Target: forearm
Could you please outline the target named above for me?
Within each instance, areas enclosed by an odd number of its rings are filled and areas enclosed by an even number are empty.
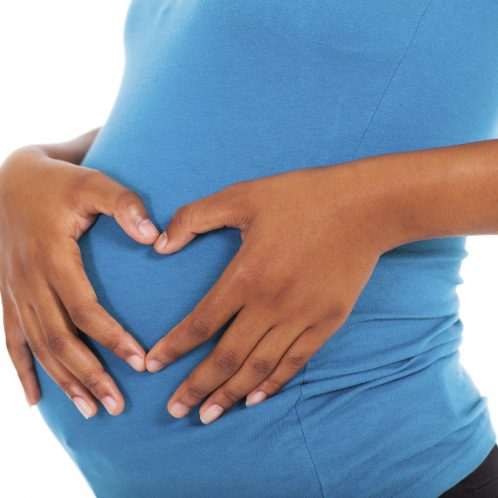
[[[96,136],[100,128],[97,128],[66,142],[51,144],[39,144],[27,146],[22,149],[35,149],[40,150],[50,158],[69,162],[75,164],[80,164]]]
[[[367,157],[358,161],[362,188],[368,189],[368,199],[372,200],[372,208],[379,214],[388,249],[413,241],[443,237],[488,234],[498,234],[498,139],[437,148]]]

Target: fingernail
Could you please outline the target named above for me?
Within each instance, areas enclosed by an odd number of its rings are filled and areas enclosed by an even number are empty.
[[[262,391],[258,390],[253,393],[250,393],[246,398],[246,406],[251,406],[265,400],[268,396]]]
[[[187,406],[179,402],[175,402],[169,410],[169,413],[176,418],[181,418],[188,414],[190,410],[191,409]]]
[[[92,408],[87,402],[84,398],[78,397],[74,397],[72,400],[80,412],[86,419],[90,418],[93,414],[93,412]]]
[[[203,424],[208,424],[215,420],[216,419],[222,414],[224,410],[221,406],[217,404],[214,404],[210,406],[200,415],[200,419]]]
[[[110,396],[105,396],[101,401],[104,406],[109,413],[112,414],[117,406],[117,402]]]
[[[142,235],[146,237],[150,237],[157,236],[159,233],[157,229],[154,225],[151,220],[147,218],[142,220],[138,223],[138,229]]]
[[[145,367],[145,362],[144,358],[136,354],[131,354],[127,359],[127,361],[131,367],[138,371],[143,371]]]
[[[165,249],[168,242],[168,237],[166,233],[167,232],[163,232],[159,238],[157,242],[157,249],[159,250],[163,250]]]
[[[146,366],[148,371],[151,372],[156,372],[163,368],[166,365],[158,360],[151,359],[153,360],[148,360]]]

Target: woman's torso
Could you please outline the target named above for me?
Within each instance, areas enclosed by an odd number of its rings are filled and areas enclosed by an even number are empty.
[[[108,174],[141,194],[152,219],[163,228],[177,207],[237,181],[309,166],[337,164],[367,155],[434,147],[494,138],[498,104],[498,3],[491,1],[304,1],[281,2],[256,0],[223,2],[136,0],[131,3],[125,30],[126,68],[114,108],[83,162]],[[282,391],[261,404],[247,409],[242,401],[211,426],[202,426],[196,409],[179,421],[165,412],[167,398],[216,343],[217,336],[157,374],[139,373],[88,338],[123,391],[128,405],[122,415],[113,418],[101,410],[94,419],[84,420],[54,383],[38,368],[44,394],[39,408],[51,429],[77,462],[98,497],[163,497],[260,496],[264,497],[437,496],[475,469],[496,442],[485,401],[458,360],[462,329],[457,292],[461,260],[466,256],[464,237],[415,241],[384,254],[345,324]],[[212,286],[241,244],[237,230],[225,229],[202,235],[177,254],[162,256],[128,238],[110,217],[101,216],[80,242],[86,268],[100,301],[147,349],[183,318]]]

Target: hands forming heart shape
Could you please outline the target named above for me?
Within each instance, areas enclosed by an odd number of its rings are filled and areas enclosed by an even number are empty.
[[[118,415],[124,408],[124,400],[115,383],[89,348],[77,337],[76,328],[108,348],[138,371],[156,372],[205,341],[232,320],[215,347],[188,376],[169,399],[166,409],[175,417],[183,417],[198,404],[202,422],[210,423],[245,397],[248,407],[276,394],[345,322],[382,253],[402,242],[391,205],[382,186],[382,175],[374,160],[363,159],[332,166],[312,167],[228,185],[222,190],[178,208],[162,235],[150,220],[139,196],[102,172],[78,165],[85,138],[74,140],[73,149],[81,153],[67,154],[58,148],[27,146],[10,155],[0,170],[0,280],[7,347],[30,404],[36,403],[40,397],[32,354],[87,418],[97,412],[99,399],[111,415]],[[189,314],[147,352],[99,303],[84,270],[77,241],[101,213],[112,217],[137,243],[150,244],[164,257],[180,250],[199,234],[225,227],[240,229],[242,245],[212,288]]]

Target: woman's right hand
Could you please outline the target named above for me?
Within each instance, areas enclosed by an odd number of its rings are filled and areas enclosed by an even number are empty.
[[[32,354],[45,370],[73,401],[85,417],[96,415],[99,399],[110,414],[119,415],[124,408],[124,399],[115,383],[94,354],[78,336],[77,328],[111,350],[138,371],[144,371],[145,352],[138,342],[100,305],[84,270],[78,243],[80,236],[93,224],[100,213],[112,216],[128,235],[138,243],[153,244],[159,233],[149,218],[140,197],[135,193],[100,171],[72,163],[49,155],[42,146],[26,146],[12,153],[5,161],[0,169],[0,289],[3,305],[4,325],[7,348],[22,384],[28,402],[35,405],[41,397]]]

